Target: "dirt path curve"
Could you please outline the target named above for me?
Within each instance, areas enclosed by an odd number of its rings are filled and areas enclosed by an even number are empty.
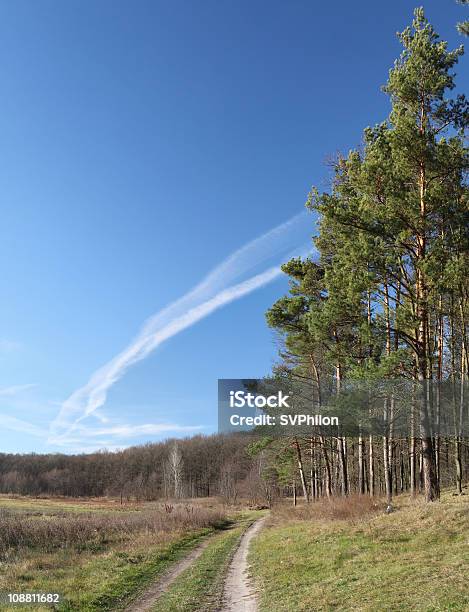
[[[171,566],[167,572],[147,589],[141,596],[134,601],[126,608],[126,612],[145,612],[150,611],[160,597],[169,587],[178,576],[183,572],[196,560],[200,557],[202,553],[211,541],[210,536],[185,557]]]
[[[261,518],[254,522],[244,534],[230,564],[225,582],[222,612],[257,612],[257,600],[253,585],[248,575],[248,566],[247,559],[250,542],[262,528],[265,518]]]

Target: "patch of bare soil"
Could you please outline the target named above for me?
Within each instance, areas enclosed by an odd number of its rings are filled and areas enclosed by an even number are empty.
[[[251,540],[255,537],[262,527],[265,519],[259,519],[250,526],[243,536],[230,564],[225,582],[222,612],[257,612],[257,599],[253,583],[248,574],[248,566],[247,557]]]

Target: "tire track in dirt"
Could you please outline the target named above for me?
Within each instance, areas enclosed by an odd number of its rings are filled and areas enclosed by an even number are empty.
[[[222,612],[257,612],[257,599],[253,583],[248,574],[248,564],[247,559],[251,540],[255,537],[262,528],[265,518],[261,518],[256,521],[246,530],[241,539],[238,547],[231,561],[225,581],[223,597],[223,601]]]
[[[185,557],[171,566],[168,571],[165,572],[161,578],[157,580],[139,597],[135,600],[126,608],[126,612],[146,612],[151,610],[157,601],[167,590],[171,585],[179,576],[183,572],[191,566],[193,562],[197,560],[212,541],[212,537],[209,537],[192,551]]]

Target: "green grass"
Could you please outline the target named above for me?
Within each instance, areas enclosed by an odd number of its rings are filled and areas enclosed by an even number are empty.
[[[238,517],[233,527],[215,536],[201,555],[191,566],[176,579],[169,589],[158,601],[153,609],[156,612],[208,612],[220,609],[224,578],[233,554],[244,532],[260,514],[251,512]]]
[[[214,530],[208,529],[203,529],[180,538],[163,548],[147,552],[131,553],[118,552],[90,563],[74,574],[68,590],[69,596],[68,601],[59,607],[60,611],[79,610],[85,612],[89,612],[121,609],[130,597],[142,591],[171,565],[183,557]]]
[[[271,611],[273,601],[277,612],[306,610],[408,611],[469,611],[469,499],[445,495],[441,502],[430,505],[398,499],[399,509],[390,515],[381,514],[356,521],[327,521],[319,519],[297,520],[280,521],[265,529],[253,542],[250,559],[254,573],[261,591],[260,611]]]

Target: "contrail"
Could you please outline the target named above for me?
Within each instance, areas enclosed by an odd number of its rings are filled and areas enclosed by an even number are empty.
[[[311,218],[306,219],[307,213],[303,212],[245,245],[233,253],[212,271],[192,290],[148,319],[139,334],[126,348],[93,374],[87,384],[74,392],[63,404],[55,420],[51,423],[49,442],[54,442],[68,435],[80,421],[94,413],[105,403],[109,389],[122,377],[130,366],[144,359],[162,343],[210,314],[221,307],[248,294],[272,281],[281,274],[279,263],[245,280],[239,280],[248,272],[252,272],[261,264],[275,257],[279,259],[311,252],[312,247],[305,248],[305,244],[311,239]]]

